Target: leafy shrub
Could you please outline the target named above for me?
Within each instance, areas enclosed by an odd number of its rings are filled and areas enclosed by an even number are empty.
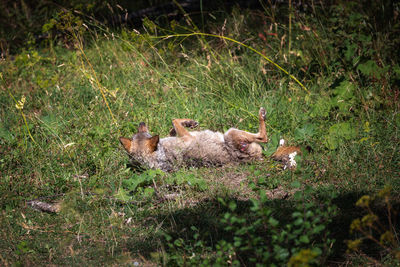
[[[58,39],[61,40],[62,44],[68,48],[76,48],[77,46],[78,39],[84,34],[86,30],[83,20],[79,17],[75,15],[70,11],[60,11],[47,23],[43,25],[42,30],[44,34],[49,34],[50,38],[49,39],[50,41]]]
[[[193,240],[186,240],[179,238],[172,242],[172,237],[166,234],[166,239],[169,244],[170,252],[168,256],[169,264],[207,265],[212,264],[217,266],[224,265],[231,265],[235,266],[246,265],[266,266],[264,265],[279,266],[286,264],[290,266],[299,266],[303,264],[322,264],[330,252],[330,248],[335,241],[329,237],[329,233],[326,229],[336,212],[336,207],[327,202],[322,205],[310,200],[311,187],[301,191],[297,191],[294,196],[296,203],[294,209],[289,218],[275,213],[273,208],[269,207],[265,192],[261,192],[259,200],[252,199],[251,214],[238,214],[237,205],[233,200],[228,203],[221,199],[221,203],[228,207],[229,211],[224,214],[220,220],[225,234],[231,238],[220,239],[214,246],[207,245],[202,239],[196,227],[191,227],[194,232]]]

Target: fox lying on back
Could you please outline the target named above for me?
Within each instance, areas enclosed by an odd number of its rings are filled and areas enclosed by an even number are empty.
[[[223,134],[219,132],[213,132],[209,130],[189,132],[185,127],[190,128],[194,128],[199,125],[196,121],[189,119],[173,119],[173,127],[170,132],[170,137],[160,139],[158,135],[152,136],[150,135],[146,126],[143,122],[139,124],[138,132],[131,139],[120,136],[120,142],[128,153],[133,163],[149,168],[158,169],[165,171],[172,171],[185,166],[218,166],[234,162],[244,162],[252,160],[258,160],[262,158],[262,149],[259,143],[268,141],[266,133],[265,120],[265,112],[264,108],[260,108],[259,113],[259,132],[255,134],[232,128]]]

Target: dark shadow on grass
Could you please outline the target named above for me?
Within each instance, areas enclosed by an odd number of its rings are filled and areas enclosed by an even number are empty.
[[[251,210],[252,205],[251,201],[245,201],[234,198],[223,198],[226,203],[233,201],[237,206],[233,213],[227,206],[222,204],[216,197],[202,202],[193,207],[181,209],[171,213],[162,213],[157,215],[154,222],[162,222],[163,233],[157,233],[158,237],[150,238],[143,243],[130,243],[130,250],[133,252],[138,252],[145,257],[150,257],[150,253],[155,251],[160,247],[160,243],[154,242],[156,239],[161,240],[163,249],[169,250],[169,246],[175,239],[182,238],[188,244],[192,245],[196,242],[194,238],[194,234],[199,234],[200,238],[204,245],[215,248],[215,245],[221,240],[226,240],[233,243],[233,237],[232,233],[226,230],[226,225],[221,222],[221,218],[228,212],[243,217],[247,217],[250,222],[256,219]],[[276,217],[285,218],[289,218],[294,209],[290,207],[290,201],[280,200],[271,200],[268,204],[274,211]],[[170,242],[166,240],[164,234],[168,235],[172,238]],[[194,226],[196,230],[191,229]]]
[[[201,202],[194,207],[186,208],[170,213],[163,213],[156,215],[155,222],[162,222],[163,233],[157,233],[151,238],[143,243],[132,243],[129,249],[133,252],[138,252],[145,257],[150,257],[150,253],[156,251],[160,248],[160,241],[162,247],[169,253],[169,244],[181,237],[188,245],[192,246],[200,239],[205,246],[209,246],[215,249],[215,245],[221,240],[225,240],[233,243],[233,236],[232,232],[226,230],[226,226],[221,221],[225,213],[229,212],[242,218],[246,218],[246,226],[258,219],[251,210],[252,202],[229,198],[224,198],[225,203],[234,202],[237,206],[233,213],[226,205],[224,205],[216,198]],[[350,225],[353,220],[357,218],[361,218],[365,213],[362,209],[355,206],[356,201],[365,193],[362,192],[351,192],[339,195],[332,200],[332,203],[338,207],[338,214],[332,218],[332,222],[328,224],[326,229],[322,234],[317,237],[318,242],[323,242],[324,234],[329,231],[329,238],[336,240],[332,248],[331,253],[325,262],[329,264],[336,264],[343,263],[346,259],[346,254],[347,246],[345,240],[355,239],[349,232]],[[296,202],[291,200],[275,200],[268,200],[265,204],[271,209],[273,217],[279,220],[279,228],[289,223],[293,222],[292,214],[296,209]],[[368,255],[379,260],[380,251],[377,245],[367,241],[362,247],[364,252]],[[386,213],[382,210],[377,212],[378,216],[385,219]],[[315,201],[322,203],[327,199],[320,195]],[[260,231],[258,236],[269,238],[265,232]],[[243,261],[247,256],[246,252],[239,256]],[[166,241],[164,233],[170,236],[172,240]],[[193,236],[198,233],[200,238],[196,240]],[[311,240],[310,245],[311,249],[314,240]],[[244,261],[245,265],[252,263]]]
[[[129,154],[129,161],[126,165],[127,168],[136,173],[142,173],[147,170],[147,169],[141,166],[141,164],[135,161],[134,160]]]

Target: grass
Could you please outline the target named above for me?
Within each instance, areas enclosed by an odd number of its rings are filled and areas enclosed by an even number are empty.
[[[251,199],[259,199],[272,213],[268,215],[282,220],[274,237],[278,237],[300,204],[307,211],[307,203],[323,207],[319,214],[330,218],[322,223],[336,241],[332,242],[320,234],[304,245],[311,248],[319,242],[329,245],[329,254],[319,257],[317,264],[375,262],[385,263],[397,260],[380,257],[379,251],[360,249],[364,254],[346,254],[345,240],[353,239],[348,230],[352,221],[363,214],[354,204],[363,195],[376,193],[388,183],[393,187],[393,206],[398,205],[399,175],[399,129],[400,121],[398,99],[399,65],[392,56],[395,40],[388,39],[393,30],[375,32],[380,38],[370,39],[371,29],[367,24],[358,25],[360,20],[367,20],[364,13],[353,13],[347,21],[344,14],[324,17],[323,9],[311,14],[292,11],[291,27],[277,20],[283,10],[266,10],[266,14],[275,13],[269,17],[260,12],[249,13],[245,20],[237,9],[226,17],[225,28],[222,21],[209,21],[208,32],[217,35],[221,33],[227,38],[182,38],[191,33],[181,25],[158,27],[157,33],[148,27],[139,34],[124,28],[119,32],[87,33],[84,47],[75,32],[65,34],[72,37],[76,49],[64,49],[62,41],[41,49],[29,48],[17,55],[15,59],[1,61],[0,122],[0,183],[2,215],[0,219],[0,262],[4,265],[119,265],[190,264],[191,260],[222,259],[227,255],[242,264],[251,264],[244,259],[252,251],[216,248],[220,240],[230,241],[235,232],[220,221],[226,215],[248,218],[238,228],[250,224],[250,239],[259,234],[271,238],[254,224],[257,218]],[[200,129],[224,131],[232,127],[254,132],[258,129],[256,113],[261,105],[267,110],[267,130],[271,141],[263,147],[266,158],[263,162],[217,168],[187,169],[167,174],[154,171],[137,172],[129,167],[128,159],[118,141],[119,136],[132,136],[141,120],[149,125],[151,132],[167,136],[173,118],[188,117],[200,121]],[[283,171],[280,164],[268,158],[275,149],[281,137],[293,144],[311,148],[311,152],[304,152],[295,171]],[[39,213],[26,205],[26,201],[39,198],[62,203],[60,214]],[[304,84],[307,91],[289,76],[266,61],[262,53]],[[287,32],[291,30],[290,62],[287,52]],[[301,200],[295,193],[309,190]],[[284,262],[299,254],[290,252]],[[156,37],[172,34],[177,36],[166,39]],[[347,6],[332,6],[331,8],[347,10]],[[240,46],[237,42],[244,43],[256,51]],[[338,206],[336,215],[328,207]],[[185,241],[185,246],[177,242],[180,237]],[[277,245],[292,244],[281,240]],[[15,106],[25,96],[25,102]]]

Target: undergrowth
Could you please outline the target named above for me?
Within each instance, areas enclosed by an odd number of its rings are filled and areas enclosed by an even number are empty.
[[[99,23],[87,26],[84,15],[64,9],[43,25],[43,29],[52,39],[38,47],[29,43],[23,51],[0,62],[1,81],[0,102],[0,204],[2,211],[0,218],[0,261],[2,265],[157,265],[254,265],[258,264],[299,266],[333,264],[399,264],[397,215],[399,182],[399,92],[400,70],[397,50],[399,25],[395,18],[399,11],[398,3],[392,5],[393,12],[386,16],[374,15],[359,3],[289,6],[285,5],[266,6],[264,10],[239,10],[209,12],[201,34],[197,25],[205,18],[187,13],[181,20],[162,23],[145,19],[141,29],[125,27],[113,32]],[[167,137],[173,118],[192,118],[200,122],[200,128],[224,132],[231,127],[257,132],[257,111],[262,105],[266,110],[269,142],[263,146],[264,161],[218,168],[183,169],[172,174],[154,170],[139,170],[130,164],[118,141],[119,136],[132,136],[140,122],[145,121],[151,132]],[[269,158],[278,146],[281,137],[290,144],[302,146],[296,170],[282,170],[281,164]],[[362,206],[373,219],[362,224],[363,213],[357,200],[377,194],[383,198],[388,212],[373,212],[369,205]],[[26,202],[34,199],[61,205],[61,213],[51,214],[34,211]],[[379,232],[371,232],[377,219],[386,222]],[[390,184],[390,199],[378,191]],[[379,241],[372,248],[358,246],[364,242]],[[289,12],[291,19],[290,27],[287,20]]]

